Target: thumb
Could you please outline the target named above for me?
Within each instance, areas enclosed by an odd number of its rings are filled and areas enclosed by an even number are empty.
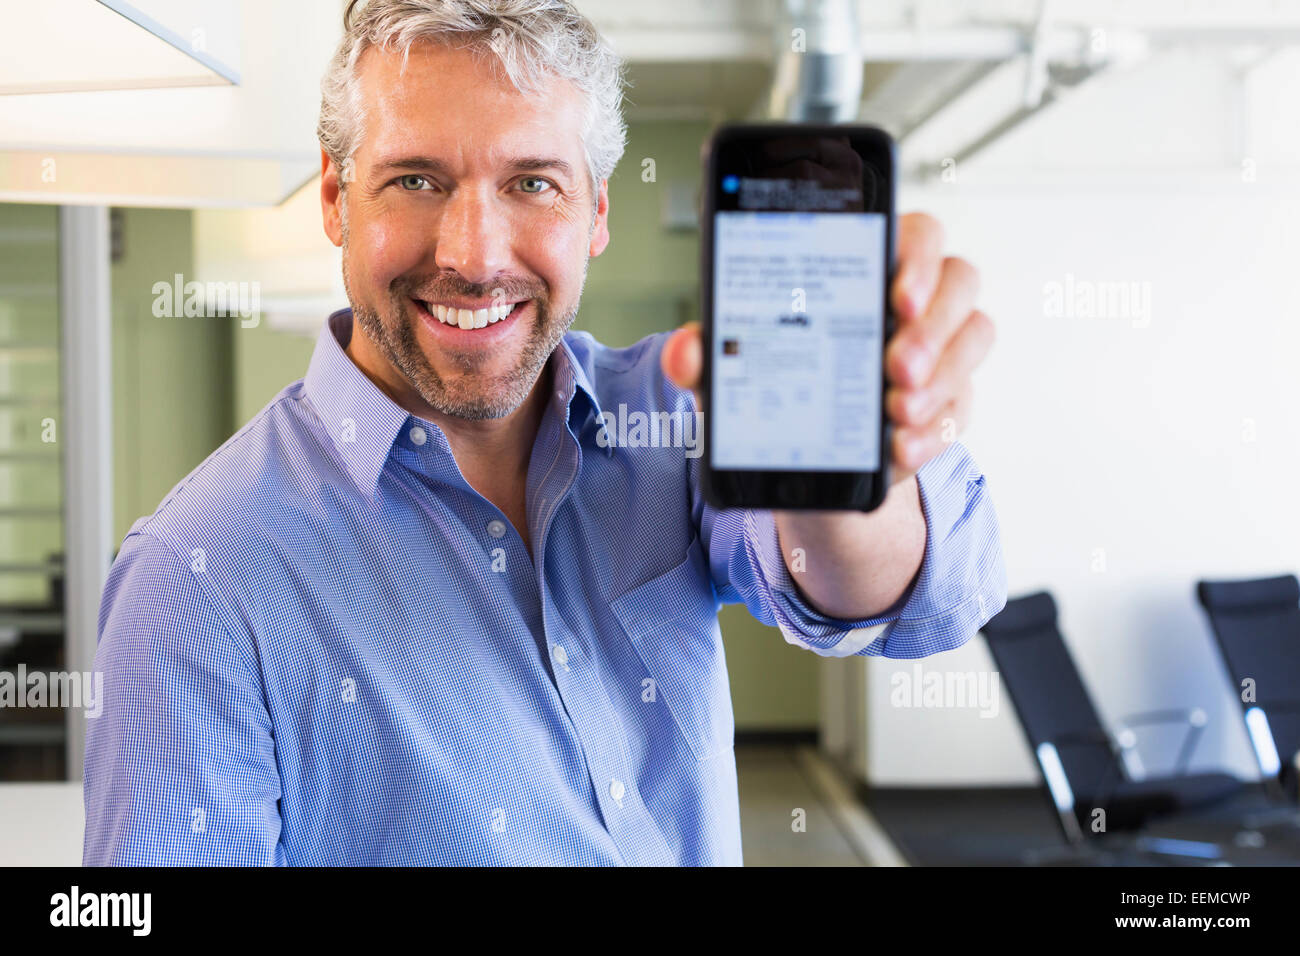
[[[699,322],[691,321],[675,331],[666,341],[661,353],[661,368],[666,377],[680,387],[691,389],[694,395],[697,410],[702,408],[700,392],[703,358],[703,346]]]

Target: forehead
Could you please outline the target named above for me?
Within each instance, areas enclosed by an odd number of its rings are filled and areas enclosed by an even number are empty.
[[[471,50],[425,41],[412,44],[404,67],[400,52],[372,47],[363,52],[358,71],[364,115],[364,139],[358,151],[379,160],[389,153],[416,150],[471,162],[526,151],[581,156],[582,92],[567,80],[546,73],[538,92],[524,95],[511,84],[489,49]]]

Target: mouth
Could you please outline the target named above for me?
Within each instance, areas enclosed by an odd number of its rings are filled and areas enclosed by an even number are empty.
[[[524,300],[472,309],[462,309],[424,300],[412,298],[412,302],[426,324],[438,334],[465,341],[497,337],[505,333],[505,329],[516,324],[515,320],[526,310],[532,300]]]

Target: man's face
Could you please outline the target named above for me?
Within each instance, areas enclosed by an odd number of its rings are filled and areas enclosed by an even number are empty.
[[[608,242],[606,184],[593,197],[580,133],[584,104],[578,88],[553,76],[541,95],[526,97],[493,72],[486,59],[490,55],[417,42],[403,72],[400,54],[369,48],[359,64],[365,121],[362,141],[354,155],[353,176],[341,191],[336,168],[323,161],[322,198],[327,235],[343,248],[344,281],[358,328],[391,368],[367,369],[443,414],[473,419],[504,417],[525,401],[547,359],[576,315],[590,254],[598,256]]]

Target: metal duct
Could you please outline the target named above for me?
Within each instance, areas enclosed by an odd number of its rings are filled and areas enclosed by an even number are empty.
[[[766,119],[817,122],[853,122],[858,118],[862,91],[863,65],[856,0],[778,0],[779,6],[775,20],[775,65],[773,83],[764,107]]]

